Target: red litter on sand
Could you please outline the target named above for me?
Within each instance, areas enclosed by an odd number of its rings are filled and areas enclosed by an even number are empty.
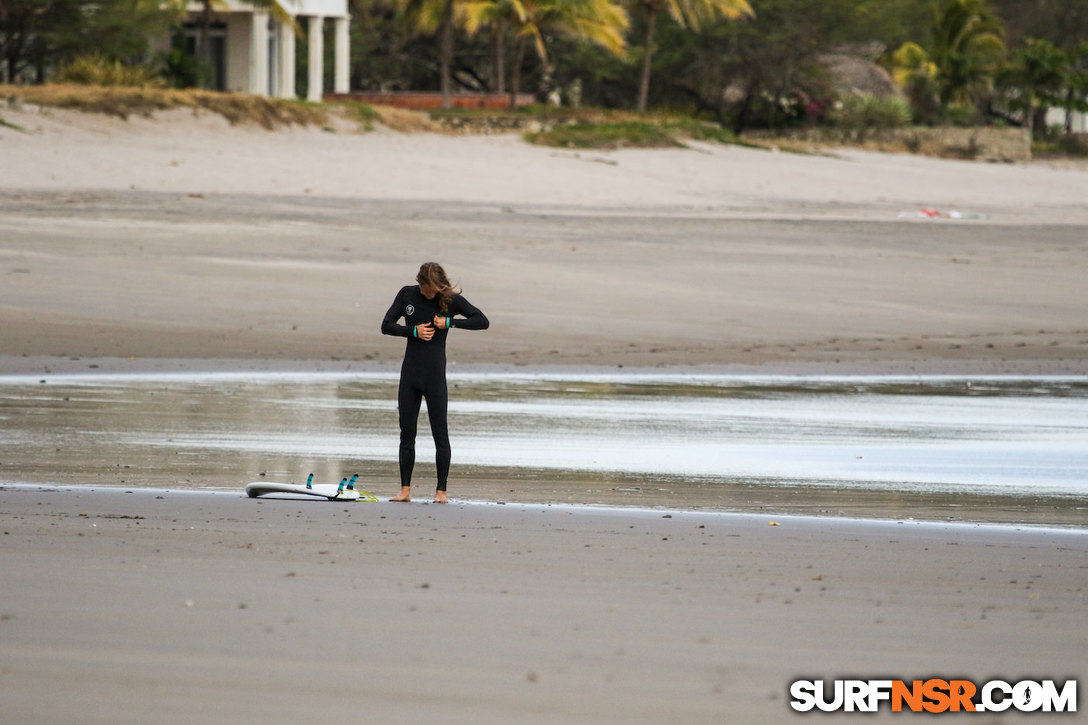
[[[907,211],[899,212],[898,218],[903,219],[923,219],[940,217],[944,216],[950,219],[973,220],[988,219],[987,215],[978,213],[964,212],[956,210],[952,210],[944,214],[938,210],[926,208],[922,208],[916,211]]]

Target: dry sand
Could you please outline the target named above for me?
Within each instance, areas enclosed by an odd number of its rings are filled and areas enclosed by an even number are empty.
[[[245,499],[243,495],[153,491],[0,489],[3,597],[0,601],[0,709],[6,723],[372,722],[377,723],[772,723],[805,718],[789,710],[787,690],[794,679],[964,677],[981,682],[993,679],[1084,677],[1088,539],[1084,532],[697,513],[482,504],[371,504]],[[984,715],[973,722],[1021,721]]]
[[[440,259],[494,322],[490,331],[450,341],[451,360],[462,365],[660,366],[770,371],[1088,372],[1087,171],[1046,165],[988,165],[853,152],[811,157],[735,148],[579,154],[525,146],[516,139],[233,129],[208,116],[122,122],[69,113],[4,112],[0,136],[0,372],[184,368],[394,369],[402,345],[378,334],[378,321],[393,294],[426,258]],[[450,506],[257,501],[234,494],[6,487],[0,489],[0,718],[6,723],[119,722],[768,723],[790,720],[787,689],[795,677],[1084,678],[1088,538],[1080,531],[794,518],[675,512],[456,504]],[[922,207],[986,215],[987,219],[898,219]]]

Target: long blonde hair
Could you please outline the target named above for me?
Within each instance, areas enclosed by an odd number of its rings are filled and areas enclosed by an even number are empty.
[[[454,294],[460,294],[461,290],[452,286],[446,273],[442,266],[435,262],[427,262],[422,264],[416,277],[416,281],[421,285],[425,285],[436,291],[439,297],[439,303],[440,311],[444,312],[448,311],[450,300]]]

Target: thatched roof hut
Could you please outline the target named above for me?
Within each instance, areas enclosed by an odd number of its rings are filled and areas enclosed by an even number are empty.
[[[826,68],[836,93],[840,96],[852,94],[858,94],[884,97],[901,95],[901,92],[888,72],[874,61],[884,52],[885,46],[878,42],[845,45],[837,47],[831,52],[819,55],[819,60]]]

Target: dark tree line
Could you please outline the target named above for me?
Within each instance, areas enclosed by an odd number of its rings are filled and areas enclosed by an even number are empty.
[[[681,11],[702,4],[675,0],[349,0],[352,23],[351,88],[364,90],[457,90],[505,92],[517,87],[545,100],[614,108],[670,108],[698,113],[735,129],[821,122],[838,99],[822,57],[844,46],[863,44],[884,50],[873,58],[898,79],[918,122],[1001,121],[1039,128],[1048,108],[1085,111],[1088,94],[1088,0],[748,0],[751,12],[712,12],[695,18]],[[185,15],[183,0],[1,0],[0,11],[0,66],[5,81],[41,82],[70,60],[92,52],[127,62],[152,62],[150,38],[168,36]]]

